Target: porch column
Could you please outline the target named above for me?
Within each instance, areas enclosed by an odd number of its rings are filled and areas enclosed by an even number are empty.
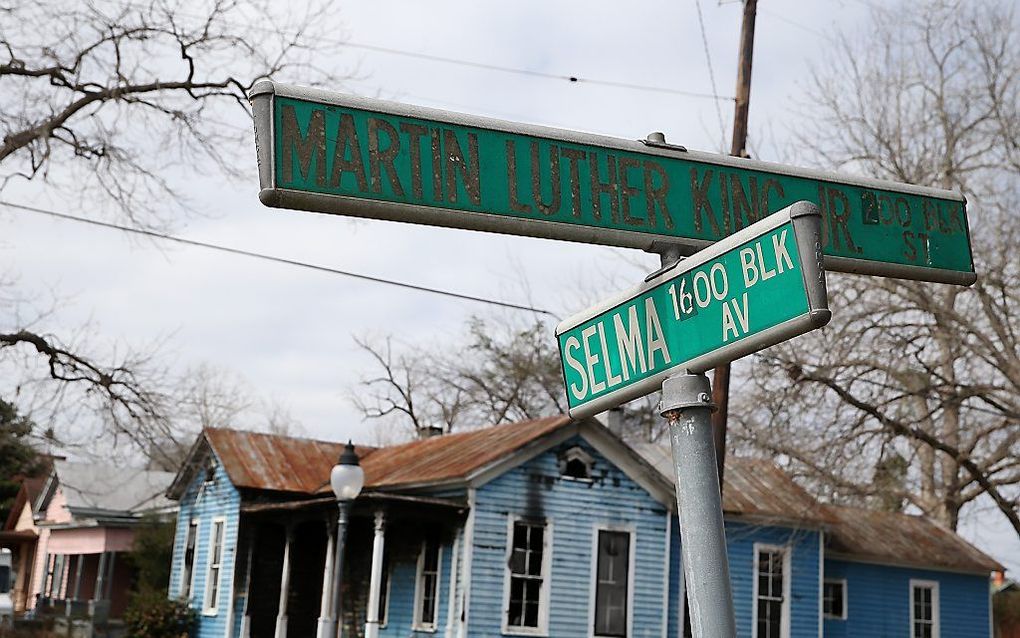
[[[280,594],[275,631],[275,638],[286,638],[287,634],[287,607],[290,573],[290,553],[293,540],[293,527],[289,524],[286,528],[286,538],[283,557],[283,563],[281,575]]]
[[[324,524],[327,542],[323,576],[322,591],[320,606],[320,617],[318,618],[316,638],[336,638],[335,612],[332,608],[332,588],[333,578],[332,569],[334,561],[335,543],[335,524],[331,518],[327,518]]]
[[[110,552],[108,561],[105,587],[105,591],[103,595],[104,600],[112,600],[112,590],[115,571],[115,564],[117,552]]]
[[[80,592],[85,554],[78,554],[75,561],[76,565],[73,593],[69,598],[77,601],[80,597]]]
[[[375,514],[374,535],[370,584],[368,600],[368,608],[366,613],[365,638],[378,638],[379,628],[379,606],[381,594],[384,547],[385,541],[385,516],[383,510],[377,510]]]
[[[245,581],[245,597],[244,606],[242,612],[240,630],[240,638],[250,638],[250,627],[251,621],[250,610],[251,588],[251,581],[253,569],[254,551],[255,544],[257,540],[257,530],[253,522],[251,531],[249,535]]]
[[[94,589],[93,600],[102,600],[106,580],[106,576],[105,572],[107,568],[108,556],[107,551],[100,554],[99,562],[96,574],[95,585]]]

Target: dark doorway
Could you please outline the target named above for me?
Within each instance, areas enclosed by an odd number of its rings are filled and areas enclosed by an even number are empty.
[[[321,599],[326,549],[326,530],[325,521],[313,521],[303,522],[295,528],[290,560],[291,570],[287,609],[288,621],[288,636],[315,636],[317,621],[321,611]]]
[[[285,539],[285,532],[283,526],[275,524],[258,524],[252,558],[252,564],[250,598],[248,602],[248,613],[250,617],[250,638],[274,638],[276,619],[279,607],[279,588],[282,571],[282,562]]]

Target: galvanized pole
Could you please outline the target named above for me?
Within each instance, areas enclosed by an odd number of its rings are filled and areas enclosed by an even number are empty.
[[[682,556],[693,638],[736,638],[735,620],[728,564],[721,499],[711,419],[715,407],[711,399],[711,388],[706,375],[688,373],[667,378],[663,383],[659,412],[668,420],[676,484],[676,490],[682,547]]]

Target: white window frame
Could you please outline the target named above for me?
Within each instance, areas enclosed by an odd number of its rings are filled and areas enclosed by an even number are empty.
[[[190,603],[194,597],[194,589],[195,575],[197,564],[199,541],[201,531],[201,527],[199,519],[191,519],[188,523],[187,530],[185,535],[182,556],[182,571],[187,562],[188,538],[190,534],[192,526],[194,526],[195,532],[195,544],[191,567],[186,583],[182,578],[181,587],[181,597]]]
[[[538,524],[536,521],[517,515],[509,515],[507,519],[507,529],[505,559],[503,601],[501,627],[502,633],[507,635],[548,636],[550,597],[550,583],[553,545],[553,521],[549,518],[544,519],[542,578],[542,584],[540,589],[538,623],[538,628],[518,627],[511,627],[508,622],[511,588],[511,575],[510,562],[513,550],[513,535],[515,523]]]
[[[424,596],[423,579],[423,573],[425,562],[425,553],[429,540],[422,540],[417,561],[413,616],[413,627],[415,631],[435,632],[437,628],[440,608],[440,600],[439,596],[441,589],[443,548],[439,540],[435,538],[437,553],[436,578],[433,595],[435,602],[434,617],[432,623],[424,623],[421,618],[421,607]],[[387,609],[389,605],[389,597],[387,597]]]
[[[202,614],[208,616],[214,616],[218,614],[219,604],[223,597],[222,580],[225,551],[224,544],[226,532],[226,517],[217,517],[211,520],[209,532],[209,544],[206,557],[205,591],[203,593],[203,609]],[[211,582],[213,565],[212,560],[214,555],[213,551],[217,540],[215,537],[218,523],[220,524],[221,536],[219,540],[220,553],[219,562],[216,566],[216,606],[211,605],[210,595],[212,591]],[[196,544],[196,556],[198,550]]]
[[[604,531],[608,532],[625,533],[629,534],[628,556],[626,637],[633,636],[634,597],[635,579],[636,529],[634,525],[624,525],[602,524],[594,527],[592,533],[591,558],[591,571],[589,605],[588,634],[591,638],[598,638],[601,634],[595,634],[595,615],[598,569],[598,544],[599,532]]]
[[[940,638],[940,606],[939,585],[939,581],[916,579],[911,579],[909,582],[908,601],[910,612],[909,636],[912,638],[914,634],[915,617],[914,592],[916,588],[930,588],[932,593],[932,638]]]
[[[752,638],[758,638],[757,629],[758,596],[759,592],[758,581],[758,556],[760,552],[780,552],[783,556],[783,598],[781,610],[782,616],[780,628],[780,638],[790,638],[790,612],[791,560],[792,548],[788,545],[780,545],[760,543],[754,543],[752,558],[752,580],[753,584],[751,614],[751,632]]]
[[[838,616],[829,614],[824,611],[824,586],[823,589],[823,618],[831,620],[846,620],[848,615],[848,609],[847,604],[848,600],[847,587],[847,580],[844,578],[840,579],[834,578],[827,578],[823,580],[823,584],[839,584],[842,588],[842,615]]]

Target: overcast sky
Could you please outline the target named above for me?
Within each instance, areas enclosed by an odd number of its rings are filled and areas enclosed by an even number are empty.
[[[468,317],[493,312],[485,306],[198,249],[141,241],[110,231],[4,209],[0,211],[0,272],[16,272],[18,290],[61,300],[46,328],[51,333],[72,332],[86,323],[112,344],[140,346],[164,339],[163,354],[178,370],[206,363],[242,376],[253,392],[285,406],[309,436],[375,442],[374,423],[365,423],[346,397],[371,364],[352,342],[352,335],[392,336],[407,343],[456,343]],[[509,4],[463,0],[345,2],[336,34],[354,43],[551,74],[725,96],[734,95],[741,3],[701,0],[708,59],[694,0],[628,2],[521,0]],[[592,297],[638,281],[642,273],[609,248],[268,209],[259,204],[254,145],[236,163],[251,167],[244,182],[227,181],[211,170],[204,179],[188,175],[186,185],[199,216],[173,228],[181,236],[474,295],[527,302],[565,316],[581,309]],[[339,69],[358,68],[358,75],[338,90],[474,114],[634,139],[661,129],[669,141],[708,152],[727,149],[733,102],[498,71],[349,46],[339,59],[321,62]],[[805,103],[809,65],[824,58],[832,31],[858,28],[867,14],[862,2],[769,0],[759,7],[750,116],[750,148],[757,158],[782,162],[789,155],[788,140],[796,121],[796,105]],[[1015,569],[1020,568],[1020,547],[994,515],[963,524],[963,533]],[[90,216],[97,211],[29,185],[5,189],[4,198]],[[302,83],[302,77],[280,77],[280,81]],[[643,256],[650,271],[657,259]]]

